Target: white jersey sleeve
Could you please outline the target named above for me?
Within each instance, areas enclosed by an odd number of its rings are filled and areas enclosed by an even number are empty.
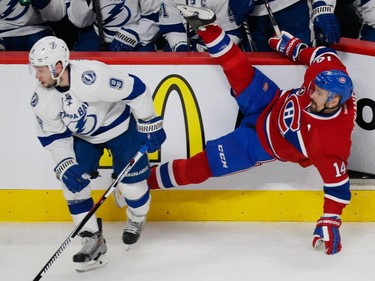
[[[375,28],[375,0],[356,0],[355,3],[357,7],[359,15],[361,16],[362,20],[363,23],[366,24]]]
[[[36,129],[38,138],[43,147],[50,151],[53,158],[56,164],[69,157],[75,158],[75,154],[73,148],[73,139],[71,133],[63,122],[61,118],[62,105],[61,100],[56,91],[52,89],[48,90],[38,86],[31,99],[30,104],[34,112],[36,119]]]
[[[271,10],[274,13],[284,9],[302,0],[268,0]],[[250,15],[253,16],[263,16],[268,15],[268,12],[266,7],[263,1],[257,1],[255,7],[253,11]],[[336,4],[336,0],[306,0],[308,1],[312,4],[319,1],[323,1],[326,5],[330,5],[334,7],[335,9]]]
[[[49,4],[43,9],[39,11],[39,12],[43,19],[47,21],[51,21],[55,22],[56,21],[60,21],[66,14],[66,4],[64,0],[51,0]]]
[[[181,44],[187,45],[186,22],[175,5],[182,4],[182,1],[162,0],[160,6],[159,23],[161,35],[163,36],[172,50],[173,52]]]
[[[268,0],[271,9],[273,13],[277,12],[286,8],[301,0]],[[263,1],[257,1],[255,7],[253,11],[250,15],[253,16],[263,16],[268,15],[268,12],[266,7]],[[310,1],[312,0],[308,0],[306,1]],[[328,0],[326,1],[330,1],[332,0]]]
[[[134,18],[137,19],[132,23],[127,24],[123,27],[136,31],[139,36],[141,43],[147,44],[153,41],[159,32],[159,26],[158,22],[159,14],[159,1],[153,0],[140,0],[138,5],[139,13],[139,17]],[[135,2],[137,1],[132,1]]]
[[[66,12],[65,4],[64,0],[52,0],[43,10],[35,10],[31,5],[21,6],[18,1],[10,0],[0,1],[0,12],[1,16],[0,23],[0,36],[5,37],[22,36],[36,33],[49,28],[49,27],[43,24],[47,21],[59,21],[65,16]]]
[[[67,14],[69,19],[73,24],[79,28],[81,28],[89,26],[93,24],[96,18],[96,14],[94,13],[92,0],[88,2],[86,1],[76,0],[70,1],[71,0],[67,1]]]
[[[145,44],[149,43],[157,36],[159,29],[157,21],[158,21],[159,5],[158,0],[139,0],[125,1],[99,0],[102,21],[101,23],[103,30],[105,42],[109,43],[112,42],[114,34],[121,28],[128,28],[136,32],[139,36],[140,42]],[[68,4],[67,13],[70,21],[75,25],[80,28],[89,26],[94,24],[94,29],[98,35],[98,25],[97,20],[92,1],[89,2],[81,0],[70,0],[70,4]]]
[[[119,71],[105,64],[98,61],[71,61],[72,70],[76,73],[70,76],[72,80],[71,84],[79,86],[79,91],[76,91],[77,98],[82,101],[93,102],[97,102],[101,101],[113,103],[122,101],[131,107],[132,111],[136,118],[141,119],[147,119],[155,116],[151,93],[145,84],[137,76]]]

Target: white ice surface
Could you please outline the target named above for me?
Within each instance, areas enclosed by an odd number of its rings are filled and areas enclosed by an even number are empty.
[[[110,263],[104,268],[85,273],[76,273],[71,256],[80,249],[80,238],[76,237],[41,278],[46,281],[116,281],[121,280],[138,281],[251,281],[304,281],[329,280],[352,281],[357,280],[366,281],[375,280],[375,223],[343,223],[341,230],[343,249],[338,255],[330,256],[311,248],[311,242],[314,223],[273,223],[237,222],[148,222],[139,243],[133,246],[129,251],[125,251],[121,239],[123,223],[117,222],[104,222],[104,233],[108,247],[107,259]],[[0,223],[0,280],[13,281],[32,280],[39,272],[75,227],[70,222],[57,223]]]

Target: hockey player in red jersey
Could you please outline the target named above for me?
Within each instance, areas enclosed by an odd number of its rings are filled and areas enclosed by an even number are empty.
[[[211,24],[216,16],[212,11],[185,6],[178,7],[190,25],[197,30],[199,35],[205,43],[211,56],[215,58],[221,66],[231,86],[231,95],[235,98],[244,117],[239,127],[229,134],[207,142],[205,150],[188,159],[177,159],[153,168],[148,184],[153,189],[161,189],[202,182],[211,177],[217,177],[247,170],[266,162],[277,160],[297,163],[303,167],[314,165],[318,170],[324,183],[324,194],[323,214],[316,224],[312,247],[317,248],[324,244],[327,254],[335,254],[341,250],[341,242],[339,228],[341,224],[340,216],[344,208],[350,201],[351,196],[347,168],[347,161],[350,154],[351,140],[356,112],[356,105],[352,82],[344,66],[339,59],[335,51],[326,47],[311,48],[290,34],[285,32],[279,37],[270,38],[269,43],[272,48],[282,53],[292,60],[308,65],[302,87],[289,90],[281,90],[273,81],[251,65],[245,55],[230,39],[219,26]]]

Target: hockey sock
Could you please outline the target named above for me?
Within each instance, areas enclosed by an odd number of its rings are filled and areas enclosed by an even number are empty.
[[[324,208],[323,206],[324,213],[330,214],[334,214],[341,215],[344,208],[345,208],[346,204],[335,201],[332,200],[326,197],[324,199]]]
[[[68,200],[68,207],[75,225],[78,225],[81,221],[87,214],[93,206],[94,204],[92,197],[84,200]],[[83,227],[81,231],[86,230],[87,230],[94,233],[98,231],[99,229],[97,222],[96,215],[94,214],[86,223],[84,227]]]
[[[254,74],[254,70],[248,59],[245,55],[223,30],[218,25],[209,25],[197,32],[205,43],[211,56],[217,59],[217,60],[222,67],[230,85],[234,92],[234,96],[237,97],[250,83]]]
[[[156,167],[152,168],[150,177],[148,178],[148,182],[150,189],[161,189],[168,188],[190,184],[195,184],[203,182],[213,175],[209,167],[208,161],[205,152],[203,151],[188,159],[179,159],[168,162]]]

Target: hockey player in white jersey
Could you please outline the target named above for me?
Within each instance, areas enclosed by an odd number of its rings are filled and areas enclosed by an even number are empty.
[[[339,42],[341,35],[339,22],[334,12],[336,4],[336,0],[268,0],[269,5],[279,28],[292,34],[312,46],[329,44]],[[251,37],[257,51],[273,51],[268,44],[268,39],[273,36],[275,32],[271,23],[264,0],[229,0],[229,4],[234,14],[237,23],[239,24],[247,20],[250,30]]]
[[[19,51],[29,51],[35,42],[44,37],[52,34],[52,29],[47,24],[48,21],[55,22],[60,21],[66,15],[65,0],[31,0],[21,6],[21,0],[2,0],[0,3],[0,50]]]
[[[185,20],[177,8],[177,5],[186,4],[186,0],[161,0],[159,20],[160,30],[161,35],[166,39],[168,46],[164,49],[167,51],[179,52],[191,50],[196,51],[206,51],[205,44],[201,43],[199,38],[193,30],[188,27]],[[228,0],[188,0],[190,6],[207,8],[215,12],[216,16],[216,19],[215,23],[221,26],[226,33],[230,36],[234,43],[238,45],[241,43],[242,37],[242,32],[240,26],[236,24],[234,17],[228,5]],[[189,28],[188,32],[185,30]]]
[[[362,26],[360,32],[360,39],[362,40],[375,42],[375,0],[356,0],[355,3],[357,9],[360,16],[362,20]]]
[[[74,49],[78,51],[97,51],[101,50],[116,51],[156,51],[155,41],[159,34],[158,17],[159,9],[158,0],[137,0],[129,1],[121,0],[117,1],[105,0],[99,0],[95,1],[91,0],[69,0],[68,5],[67,12],[69,20],[76,26],[82,29]]]
[[[118,175],[143,144],[147,144],[149,152],[158,150],[166,137],[162,124],[162,118],[155,115],[152,97],[146,85],[135,75],[120,72],[98,61],[80,60],[69,60],[69,51],[64,41],[50,35],[37,42],[29,53],[30,68],[39,82],[31,100],[31,106],[36,116],[38,138],[43,147],[50,151],[56,165],[54,169],[56,176],[62,183],[63,193],[74,222],[78,224],[92,207],[94,203],[91,196],[90,175],[97,176],[99,160],[105,148],[109,149],[113,157],[113,172]],[[123,242],[128,246],[138,241],[145,223],[151,199],[146,180],[150,172],[146,153],[133,167],[117,186],[125,198],[127,205],[126,213],[128,219],[122,237]],[[94,214],[82,229],[79,235],[83,238],[84,244],[81,251],[73,256],[73,261],[79,264],[78,271],[85,271],[104,265],[102,256],[108,250],[100,227]]]

